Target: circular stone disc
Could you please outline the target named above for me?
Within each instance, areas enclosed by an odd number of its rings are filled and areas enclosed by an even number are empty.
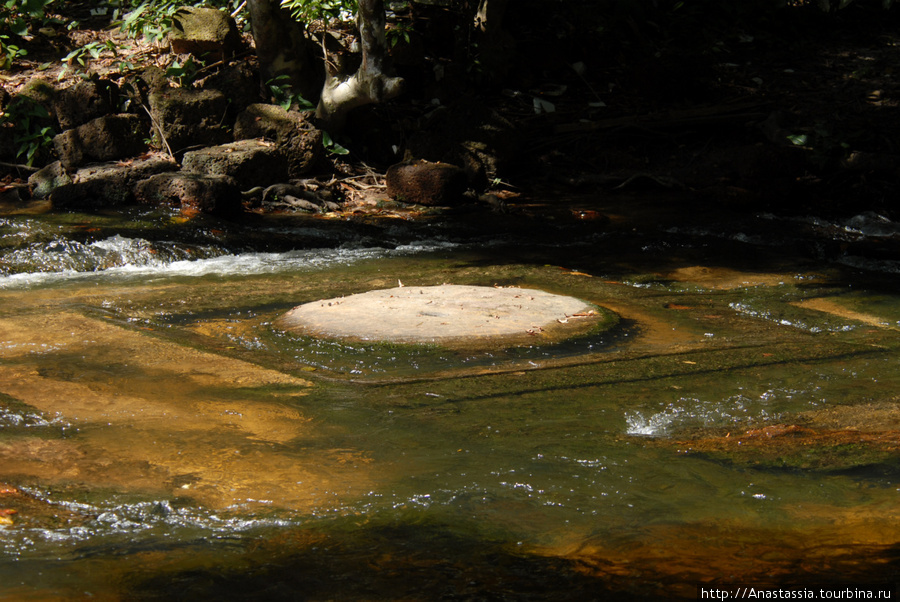
[[[587,333],[601,326],[611,326],[615,321],[613,315],[599,307],[574,298],[531,289],[454,285],[435,286],[407,286],[306,303],[291,310],[278,321],[278,326],[286,330],[323,338],[427,344],[464,348],[543,344]]]

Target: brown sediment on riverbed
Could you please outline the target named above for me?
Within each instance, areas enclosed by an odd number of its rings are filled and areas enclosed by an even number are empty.
[[[810,309],[844,318],[861,322],[867,325],[883,328],[897,328],[897,325],[891,325],[890,321],[882,317],[872,314],[854,310],[841,304],[838,299],[833,299],[822,297],[810,299],[796,302],[792,305],[806,309]]]
[[[832,411],[831,419],[822,420],[823,414],[812,413],[806,418],[797,415],[798,423],[780,423],[757,428],[691,438],[660,439],[648,444],[670,447],[679,454],[696,455],[712,460],[754,468],[838,472],[884,466],[900,457],[900,432],[894,423],[892,429],[878,428],[871,417],[864,418],[865,410],[854,411],[847,407],[841,414],[840,421],[833,419],[838,416]],[[872,430],[862,430],[850,425],[854,423]],[[856,413],[857,420],[853,421],[848,417]],[[879,411],[878,416],[884,417]]]

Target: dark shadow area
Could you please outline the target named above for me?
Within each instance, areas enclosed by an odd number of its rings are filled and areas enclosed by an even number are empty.
[[[131,582],[123,593],[129,599],[145,601],[158,600],[401,600],[649,600],[653,597],[617,592],[601,579],[581,574],[577,563],[561,559],[513,554],[500,544],[457,535],[441,528],[418,525],[394,525],[327,534],[291,531],[252,544],[247,553],[247,565],[238,570],[220,569],[177,571]]]
[[[642,560],[626,549],[617,553],[615,544],[598,556],[578,551],[572,558],[511,553],[508,546],[463,535],[440,525],[395,524],[387,526],[370,526],[348,532],[289,531],[250,545],[241,568],[213,568],[165,572],[151,577],[127,578],[121,595],[130,600],[440,600],[628,600],[695,599],[697,584],[677,561],[661,563],[657,570],[650,558]],[[756,585],[883,583],[897,578],[899,568],[894,550],[864,549],[857,559],[840,559],[846,570],[839,578],[825,570],[800,568],[789,578],[762,578],[760,574],[741,574],[740,561],[734,563],[735,572],[727,577],[729,583],[744,577],[755,580]],[[697,550],[685,550],[692,557]]]

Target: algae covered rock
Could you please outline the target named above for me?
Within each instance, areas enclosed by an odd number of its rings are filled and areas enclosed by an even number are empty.
[[[119,114],[102,116],[74,129],[69,129],[53,138],[53,144],[64,169],[70,170],[90,162],[106,161],[138,155],[146,149],[145,139],[146,134],[142,120],[138,116],[131,114]]]
[[[154,175],[138,183],[135,187],[135,198],[138,203],[150,205],[166,205],[180,209],[182,213],[190,215],[199,213],[220,214],[230,214],[241,210],[241,196],[236,179],[227,176],[219,175],[209,175],[185,172],[168,172]]]
[[[43,168],[31,175],[28,180],[28,184],[32,191],[32,197],[36,199],[42,199],[46,198],[57,188],[61,186],[73,183],[73,179],[66,171],[59,160],[47,165]]]
[[[226,13],[215,8],[187,7],[178,10],[173,19],[173,27],[168,37],[174,54],[189,53],[199,57],[209,55],[218,60],[223,60],[232,56],[240,49],[241,37],[234,19]]]
[[[236,142],[213,146],[185,153],[182,163],[183,171],[208,175],[229,176],[235,178],[241,187],[247,189],[259,186],[266,186],[288,179],[288,167],[286,159],[273,143],[262,140],[243,140]]]
[[[230,140],[231,136],[224,126],[229,102],[222,92],[215,90],[194,90],[182,88],[154,89],[149,95],[150,111],[153,118],[155,143],[164,149],[167,144],[172,152],[177,154],[192,146],[222,144]]]
[[[261,103],[257,103],[249,106],[239,115],[235,124],[234,135],[237,140],[260,138],[273,141],[286,158],[290,177],[295,178],[307,173],[321,157],[323,150],[323,133],[314,127],[310,120],[310,114],[286,110],[280,106]]]
[[[130,204],[134,202],[134,187],[140,181],[148,178],[154,174],[177,169],[177,165],[168,156],[152,155],[143,158],[120,162],[119,161],[94,164],[77,170],[71,177],[72,181],[53,189],[49,196],[54,209],[96,209]]]
[[[70,87],[60,90],[55,99],[54,106],[61,129],[68,130],[85,124],[92,120],[106,115],[112,112],[113,108],[111,97],[114,85],[110,81],[82,80]]]

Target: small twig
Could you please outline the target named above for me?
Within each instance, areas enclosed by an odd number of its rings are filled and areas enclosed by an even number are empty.
[[[346,182],[353,178],[348,178],[340,181],[359,190],[381,189],[386,188],[386,184],[366,184],[355,182]],[[357,176],[360,177],[367,177],[365,176]]]
[[[238,14],[242,11],[247,4],[247,0],[245,0],[229,15],[233,18],[236,18]]]
[[[169,155],[172,159],[177,161],[173,152],[167,140],[161,127],[157,121],[153,116],[149,108],[145,104],[141,104],[142,107],[148,115],[150,119],[152,124],[158,132],[162,141],[166,148]]]
[[[32,171],[36,172],[40,170],[40,168],[22,164],[17,164],[4,162],[0,161],[0,166],[21,169]]]
[[[252,54],[253,50],[248,50],[235,54],[231,57],[225,58],[203,66],[196,71],[196,76],[206,71],[212,70],[212,69],[226,64],[234,60],[239,59],[247,55]]]

